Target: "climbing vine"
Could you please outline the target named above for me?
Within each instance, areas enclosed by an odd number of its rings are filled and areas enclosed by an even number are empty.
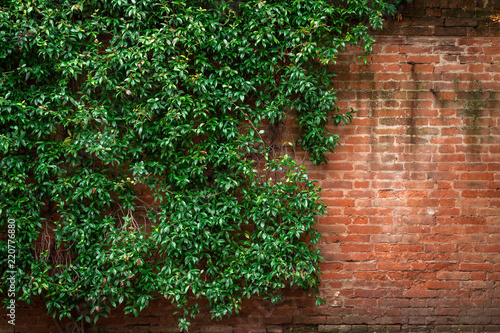
[[[16,300],[30,302],[35,296],[44,298],[48,312],[58,318],[69,317],[77,321],[95,322],[121,304],[127,313],[139,314],[158,293],[178,307],[179,327],[185,328],[200,309],[197,299],[204,299],[216,319],[239,311],[242,299],[256,294],[276,302],[281,298],[280,289],[295,285],[318,296],[320,255],[316,245],[320,236],[313,226],[318,216],[326,212],[318,190],[300,163],[303,154],[315,164],[326,162],[327,153],[333,151],[340,137],[326,129],[327,122],[348,124],[353,112],[339,113],[328,67],[348,45],[359,44],[368,54],[374,41],[368,30],[382,28],[383,17],[394,12],[397,4],[386,0],[297,0],[293,1],[113,0],[14,0],[1,2],[0,20],[0,229],[7,234],[8,221],[15,221],[16,268],[7,265],[8,239],[1,239],[1,272],[16,271]],[[2,273],[2,291],[8,290],[7,273]]]

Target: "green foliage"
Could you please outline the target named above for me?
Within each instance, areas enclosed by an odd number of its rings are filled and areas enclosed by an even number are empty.
[[[281,140],[287,118],[295,119],[301,135],[297,142],[315,164],[326,162],[326,154],[334,150],[339,137],[325,129],[328,121],[349,123],[353,113],[339,114],[328,66],[349,44],[359,44],[368,53],[374,41],[368,28],[381,28],[383,15],[392,13],[396,7],[384,0],[209,1],[39,0],[35,1],[7,0],[0,9],[0,228],[6,230],[8,216],[16,221],[16,243],[17,299],[28,301],[39,295],[45,297],[48,311],[56,316],[96,321],[118,305],[137,315],[157,293],[162,295],[180,308],[180,327],[187,328],[187,318],[200,311],[196,299],[205,298],[215,319],[238,311],[243,297],[258,295],[278,302],[281,289],[290,284],[318,293],[320,252],[315,247],[319,237],[313,226],[318,215],[326,213],[317,189],[293,157],[293,144]],[[2,240],[2,272],[7,267],[7,244]],[[156,202],[141,202],[141,192],[151,192]]]

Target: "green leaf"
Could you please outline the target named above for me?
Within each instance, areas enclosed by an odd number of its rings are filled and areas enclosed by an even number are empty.
[[[16,284],[16,296],[28,303],[33,296],[46,295],[47,311],[62,318],[78,311],[88,314],[71,320],[96,322],[119,305],[137,317],[154,295],[163,294],[180,309],[179,328],[189,328],[188,315],[195,316],[199,310],[192,298],[205,298],[215,319],[238,312],[243,296],[267,295],[275,302],[287,282],[311,291],[319,288],[319,235],[312,227],[327,208],[320,200],[320,191],[292,157],[297,147],[307,151],[314,164],[323,163],[338,144],[339,136],[329,131],[329,119],[338,126],[351,122],[355,110],[340,114],[329,66],[347,45],[359,45],[368,53],[374,42],[368,31],[382,26],[382,16],[396,12],[393,2],[352,0],[345,2],[308,0],[298,1],[144,1],[71,2],[43,1],[10,1],[0,10],[0,55],[3,76],[0,81],[0,222],[5,229],[9,216],[15,220],[18,276],[26,276]],[[293,118],[300,130],[299,140],[285,143],[291,124]],[[8,290],[7,273],[3,273],[0,290]],[[52,244],[48,252],[40,243]]]

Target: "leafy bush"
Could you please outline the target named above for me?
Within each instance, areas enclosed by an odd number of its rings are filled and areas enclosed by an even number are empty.
[[[187,318],[199,312],[198,297],[206,300],[215,319],[238,311],[242,298],[257,294],[277,302],[282,288],[291,284],[318,293],[320,253],[315,246],[320,235],[313,227],[317,217],[326,212],[318,190],[294,157],[296,144],[308,153],[315,165],[326,161],[326,153],[333,151],[339,137],[324,128],[329,120],[348,123],[353,113],[339,114],[328,66],[347,45],[359,43],[369,53],[373,41],[368,28],[381,28],[383,15],[393,13],[395,5],[382,0],[208,1],[43,0],[31,1],[4,1],[0,11],[0,192],[1,229],[7,231],[7,218],[16,220],[16,245],[17,299],[28,302],[34,297],[45,296],[48,311],[55,316],[94,321],[121,304],[136,315],[159,293],[181,309],[179,324],[183,329],[189,325]],[[285,139],[287,119],[294,119],[302,136]],[[7,242],[2,239],[2,272],[7,270]],[[155,201],[142,201],[150,192]]]

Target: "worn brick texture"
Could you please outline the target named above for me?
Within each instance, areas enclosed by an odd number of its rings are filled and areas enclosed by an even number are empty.
[[[314,300],[298,290],[289,291],[283,303],[275,306],[255,298],[246,302],[240,315],[217,322],[204,313],[191,325],[194,332],[500,332],[500,24],[492,21],[490,15],[500,12],[500,0],[416,0],[409,4],[376,35],[377,42],[365,65],[358,50],[353,49],[339,57],[337,63],[331,65],[338,94],[338,103],[343,112],[353,108],[358,111],[351,125],[331,129],[340,134],[342,143],[326,165],[307,168],[323,189],[323,198],[328,207],[328,216],[320,218],[318,228],[323,236],[320,246],[324,257],[321,294],[328,304],[315,308]],[[156,300],[136,318],[115,312],[97,327],[88,327],[87,332],[176,332],[176,321],[166,303]],[[40,306],[18,308],[18,321],[15,332],[58,332],[54,324]],[[13,332],[2,315],[0,331]]]

